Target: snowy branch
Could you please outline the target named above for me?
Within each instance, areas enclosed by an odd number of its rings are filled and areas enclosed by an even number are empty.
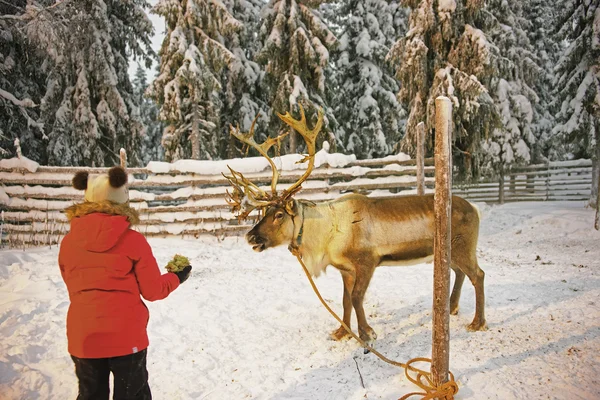
[[[23,100],[20,100],[17,98],[11,93],[4,90],[0,88],[0,97],[2,97],[10,101],[14,104],[20,107],[23,107],[32,108],[37,106],[31,99],[27,98]]]

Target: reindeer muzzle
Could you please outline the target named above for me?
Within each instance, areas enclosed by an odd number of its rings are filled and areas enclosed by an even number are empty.
[[[266,247],[266,239],[263,237],[259,235],[253,234],[251,230],[246,236],[246,241],[251,245],[253,250],[257,252],[262,252]]]

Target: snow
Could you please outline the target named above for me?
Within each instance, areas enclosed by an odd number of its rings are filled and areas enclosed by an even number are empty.
[[[8,204],[10,200],[10,199],[6,192],[4,187],[2,186],[0,186],[0,204]]]
[[[441,12],[454,12],[456,8],[456,4],[455,0],[439,0],[438,3],[438,10]]]
[[[164,266],[176,250],[191,258],[194,269],[191,278],[166,300],[148,304],[150,345],[148,364],[150,385],[155,399],[218,399],[231,398],[286,399],[326,398],[330,399],[397,398],[417,388],[407,381],[402,370],[382,362],[372,354],[365,355],[355,341],[333,342],[326,335],[338,326],[313,293],[298,263],[284,247],[255,254],[241,238],[218,239],[203,236],[197,240],[150,239],[158,264]],[[451,316],[451,367],[460,387],[458,399],[592,399],[600,397],[600,334],[599,233],[592,228],[593,211],[576,202],[549,202],[541,203],[513,203],[500,206],[479,205],[483,215],[478,254],[481,267],[486,273],[486,297],[489,331],[470,333],[465,330],[474,313],[474,291],[468,280],[464,284],[459,316]],[[57,248],[0,251],[0,369],[0,391],[6,399],[76,398],[76,383],[72,363],[66,351],[65,320],[69,300],[56,263]],[[432,265],[399,268],[381,267],[375,273],[364,303],[371,323],[378,334],[377,349],[390,358],[403,362],[416,356],[430,356]],[[328,303],[339,313],[341,308],[342,283],[334,268],[315,282]]]
[[[155,174],[165,174],[175,171],[186,173],[195,173],[205,175],[220,175],[221,173],[230,174],[228,166],[239,172],[246,173],[260,172],[269,169],[270,165],[264,156],[254,157],[240,158],[225,160],[179,160],[173,163],[151,161],[146,168],[151,172]],[[315,168],[327,165],[331,167],[342,167],[357,160],[355,155],[346,155],[339,153],[330,154],[326,151],[329,149],[329,144],[324,142],[324,148],[315,154]],[[304,156],[300,154],[291,154],[278,157],[272,157],[279,171],[288,171],[302,169],[306,168],[308,162],[298,163]]]
[[[0,168],[4,169],[24,169],[30,172],[36,172],[39,165],[36,161],[31,160],[24,156],[19,157],[21,158],[0,159]]]

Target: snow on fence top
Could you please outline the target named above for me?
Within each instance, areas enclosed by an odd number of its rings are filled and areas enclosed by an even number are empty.
[[[161,162],[150,162],[146,168],[149,172],[156,174],[181,173],[192,173],[206,175],[219,175],[223,173],[230,174],[228,166],[237,171],[245,174],[250,173],[256,173],[271,169],[270,165],[264,157],[260,156],[258,157],[236,158],[236,159],[213,161],[209,160],[180,160],[173,163]],[[347,166],[356,161],[356,155],[346,155],[337,153],[331,154],[327,152],[328,145],[326,141],[323,148],[315,154],[315,168],[324,167],[326,166],[339,168]],[[305,170],[308,164],[307,162],[300,163],[303,157],[301,154],[291,154],[272,158],[279,171]],[[383,162],[404,161],[411,158],[404,154],[382,159]]]
[[[30,172],[34,172],[38,169],[39,165],[38,163],[23,156],[19,157],[21,158],[0,159],[0,169],[9,169],[26,170]]]

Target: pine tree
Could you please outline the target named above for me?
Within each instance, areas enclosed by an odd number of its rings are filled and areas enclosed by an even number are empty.
[[[160,72],[149,90],[149,94],[160,106],[160,119],[168,124],[164,131],[162,140],[166,159],[170,161],[188,157],[195,159],[212,159],[218,156],[220,128],[221,100],[219,93],[222,89],[219,72],[236,58],[224,45],[225,38],[240,30],[243,25],[234,18],[220,0],[160,0],[152,11],[166,18],[167,33],[160,51],[161,60]]]
[[[259,49],[258,30],[260,26],[260,12],[264,4],[264,0],[226,0],[225,2],[233,17],[243,24],[242,29],[225,38],[225,46],[233,53],[235,57],[224,70],[221,78],[223,107],[221,115],[221,128],[224,132],[221,141],[219,155],[224,158],[231,158],[238,157],[242,154],[241,144],[234,137],[229,134],[229,125],[239,126],[241,130],[247,132],[256,116],[261,114],[255,128],[258,140],[266,140],[265,127],[269,120],[270,110],[266,103],[266,92],[263,81],[264,71],[254,60],[255,56]]]
[[[481,160],[487,170],[501,175],[513,165],[528,164],[531,160],[531,150],[536,142],[532,127],[540,118],[534,106],[539,98],[535,91],[535,84],[539,77],[543,76],[543,70],[524,29],[526,22],[522,16],[521,2],[517,0],[489,0],[486,4],[485,12],[480,13],[481,24],[489,42],[493,44],[495,55],[492,60],[496,72],[486,84],[500,115],[501,125],[494,129],[489,137],[485,138],[482,148]]]
[[[48,163],[59,165],[79,165],[100,166],[117,164],[120,147],[127,149],[130,164],[139,163],[139,143],[143,134],[143,128],[133,96],[133,89],[127,72],[129,56],[142,57],[151,52],[149,37],[154,28],[142,9],[147,6],[146,0],[132,0],[125,2],[117,0],[82,0],[56,3],[51,13],[43,13],[44,17],[38,17],[29,32],[30,38],[36,41],[40,47],[47,48],[52,67],[47,79],[47,86],[41,107],[44,121],[49,130]],[[46,21],[47,15],[53,15],[52,21]]]
[[[361,158],[381,157],[390,153],[393,145],[399,140],[402,134],[405,114],[395,95],[399,89],[398,84],[385,62],[385,58],[396,38],[404,34],[403,26],[396,26],[403,19],[395,19],[394,15],[398,8],[397,4],[389,4],[383,0],[352,0],[343,3],[337,13],[343,17],[338,21],[343,30],[340,39],[340,54],[337,58],[338,78],[339,88],[335,97],[335,111],[339,124],[337,137],[341,148]]]
[[[27,24],[32,17],[26,10],[27,0],[16,0],[9,3],[0,2],[0,158],[8,158],[16,156],[13,144],[16,138],[20,139],[23,155],[41,163],[46,163],[46,154],[47,138],[44,131],[44,125],[41,120],[39,101],[44,92],[44,82],[45,78],[43,60],[43,55],[28,39],[26,30]]]
[[[337,40],[316,9],[324,1],[320,0],[270,0],[263,13],[264,22],[260,30],[263,46],[257,56],[257,60],[266,67],[266,78],[270,93],[269,104],[273,111],[269,127],[270,136],[277,135],[284,125],[276,117],[274,112],[291,112],[295,117],[299,117],[297,104],[301,102],[307,113],[307,120],[316,120],[316,110],[323,107],[325,115],[324,131],[329,133],[329,139],[335,144],[335,138],[331,133],[335,128],[336,120],[328,103],[326,78],[330,52],[337,46]],[[296,133],[292,131],[289,137],[289,152],[294,153],[298,150]],[[321,134],[320,141],[328,136]]]
[[[454,161],[463,173],[469,176],[476,172],[476,158],[482,138],[487,138],[498,123],[498,115],[492,99],[483,83],[495,73],[492,62],[492,47],[481,30],[476,27],[475,17],[483,6],[483,0],[422,0],[406,0],[402,2],[411,8],[409,29],[406,35],[394,45],[388,56],[396,68],[396,77],[402,83],[398,97],[409,110],[405,136],[400,145],[401,150],[414,156],[416,143],[416,125],[423,120],[430,133],[434,127],[435,98],[441,95],[449,97],[453,104],[453,137]]]
[[[557,113],[556,118],[557,123],[552,132],[552,139],[555,144],[553,157],[580,158],[593,158],[594,184],[591,203],[595,203],[600,162],[600,0],[572,0],[566,2],[559,20],[557,36],[558,41],[566,44],[561,53],[555,68],[556,75],[553,82]]]
[[[151,161],[159,161],[164,159],[164,151],[161,144],[161,140],[163,127],[161,122],[158,119],[158,106],[144,95],[149,85],[148,84],[146,70],[138,64],[132,84],[134,88],[134,96],[136,104],[140,111],[140,117],[145,130],[145,134],[142,139],[140,152],[142,165],[146,165]]]

